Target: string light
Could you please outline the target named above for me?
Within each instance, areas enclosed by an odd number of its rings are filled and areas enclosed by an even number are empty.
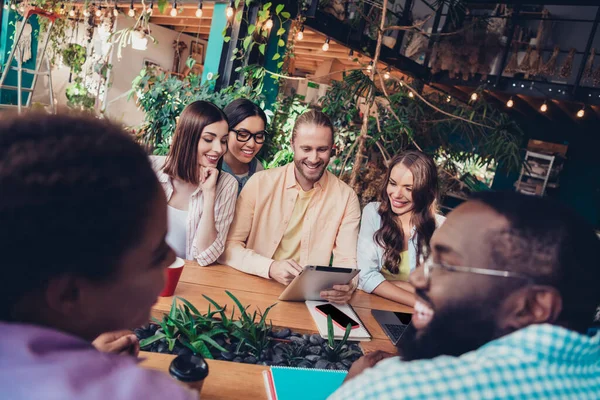
[[[113,10],[113,15],[116,17],[118,17],[119,13],[118,9],[115,5],[115,8]]]
[[[512,97],[507,101],[506,105],[508,108],[512,108],[514,106],[514,102]]]
[[[414,95],[412,91],[409,91],[408,95],[409,96],[407,97],[414,98]]]
[[[385,71],[383,77],[386,81],[387,80],[390,78],[390,73],[389,69]]]
[[[10,6],[11,10],[16,10],[16,6],[13,2]]]
[[[331,38],[327,37],[322,47],[322,50],[325,52],[329,50],[329,45],[330,39]]]
[[[91,15],[88,9],[85,9],[83,12],[84,17],[89,17]]]
[[[229,5],[226,9],[226,15],[228,19],[231,19],[233,16],[234,15],[233,0],[231,0]]]
[[[71,7],[73,8],[69,11],[69,16],[72,17],[74,17],[76,13],[75,11],[75,7]]]
[[[101,17],[102,15],[102,6],[100,6],[96,11],[95,13],[96,17]]]
[[[133,17],[135,16],[135,12],[133,2],[133,0],[132,0],[130,6],[130,10],[129,8],[128,15],[129,17]]]
[[[548,107],[546,101],[543,101],[545,102],[541,105],[540,110],[543,114],[544,113],[548,110]]]
[[[576,116],[579,118],[583,118],[585,115],[585,106],[583,107],[577,112]]]
[[[303,40],[304,36],[303,31],[304,33],[304,25],[302,25],[302,26],[298,32],[297,35],[297,40],[299,41]]]
[[[470,96],[471,101],[476,101],[478,98],[478,94],[475,92],[471,94],[471,98]]]
[[[354,58],[354,52],[351,48],[348,54],[348,58],[349,60],[353,60]]]
[[[178,13],[177,8],[177,3],[175,0],[172,5],[171,11],[170,12],[170,16],[172,17],[176,17]]]
[[[62,15],[66,14],[65,13],[65,6],[66,5],[62,4],[59,10],[59,14]]]
[[[446,102],[450,103],[452,99],[451,96],[447,96],[446,101]]]
[[[367,67],[367,71],[371,72],[373,68],[373,61],[371,61]]]
[[[264,29],[271,30],[273,27],[273,21],[270,17],[265,23],[264,27],[266,28]]]
[[[153,13],[153,3],[151,0],[150,5],[146,10],[147,14],[151,16]]]
[[[203,14],[203,10],[202,9],[203,7],[202,0],[200,0],[198,4],[198,7],[195,13],[195,15],[197,18],[201,18]]]

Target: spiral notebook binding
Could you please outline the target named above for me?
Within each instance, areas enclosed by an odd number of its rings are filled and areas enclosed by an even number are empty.
[[[332,370],[326,369],[306,368],[299,367],[279,366],[272,366],[269,368],[282,369],[288,369],[297,370],[310,371],[331,372],[342,373],[346,373],[349,371],[345,370]]]

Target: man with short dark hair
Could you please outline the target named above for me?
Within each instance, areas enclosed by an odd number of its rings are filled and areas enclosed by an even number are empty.
[[[413,320],[398,346],[401,357],[378,362],[392,356],[381,352],[374,352],[357,361],[351,369],[345,385],[333,395],[332,399],[425,398],[495,399],[500,398],[557,398],[600,399],[600,333],[592,337],[585,336],[600,298],[599,241],[593,229],[573,212],[550,200],[509,193],[484,193],[458,207],[432,236],[430,257],[411,276],[417,298]]]

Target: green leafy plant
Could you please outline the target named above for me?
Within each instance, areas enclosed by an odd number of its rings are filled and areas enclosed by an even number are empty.
[[[220,321],[214,318],[214,315],[222,310],[221,307],[212,312],[209,305],[207,313],[203,315],[188,301],[180,297],[177,298],[184,304],[179,307],[178,319],[173,321],[184,337],[179,337],[180,342],[189,348],[195,353],[199,353],[208,358],[212,358],[212,354],[210,351],[209,346],[219,351],[227,351],[212,338],[219,335],[226,335],[230,332],[223,327]]]
[[[69,43],[62,52],[63,63],[70,68],[73,74],[78,74],[82,72],[82,67],[86,60],[86,48],[78,44],[74,43]]]
[[[247,36],[239,39],[233,52],[232,61],[238,60],[245,64],[250,53],[255,49],[265,57],[267,44],[270,35],[276,35],[276,48],[272,58],[273,61],[277,61],[277,68],[281,68],[284,64],[284,60],[287,52],[287,42],[283,39],[286,32],[284,25],[291,17],[290,12],[286,11],[283,4],[276,5],[273,10],[273,2],[268,2],[258,5],[255,23],[249,23],[249,17],[252,12],[251,6],[259,3],[254,0],[245,0],[246,6],[242,12],[237,12],[235,17],[237,21],[246,20],[248,24]],[[253,64],[244,66],[236,67],[236,72],[243,71],[249,86],[253,87],[253,91],[257,94],[262,93],[264,85],[264,79],[266,75],[266,69],[260,65]],[[232,38],[226,34],[229,27],[225,27],[223,34],[225,42],[229,42]],[[242,0],[235,0],[235,7],[237,10]],[[273,20],[277,19],[277,25]],[[278,27],[277,31],[274,27]]]
[[[334,332],[334,328],[332,320],[331,315],[327,316],[328,331],[327,346],[325,351],[328,361],[332,362],[336,362],[344,359],[354,354],[358,354],[356,351],[348,349],[346,344],[352,328],[350,322],[347,326],[342,340],[336,342]]]
[[[238,338],[241,344],[238,347],[238,352],[245,348],[259,360],[264,352],[269,346],[270,342],[270,338],[269,334],[272,330],[272,324],[267,322],[267,317],[269,312],[276,304],[271,305],[263,312],[256,309],[252,315],[247,312],[248,307],[244,307],[238,299],[227,290],[226,293],[234,302],[238,308],[241,314],[239,320],[241,324],[235,326],[232,336]]]
[[[86,110],[93,110],[95,103],[95,97],[90,94],[87,89],[83,83],[81,78],[77,77],[72,84],[67,87],[65,93],[67,100],[67,106],[71,108]]]
[[[167,342],[169,351],[172,351],[176,342],[178,334],[178,330],[173,321],[177,318],[178,310],[176,297],[174,297],[169,314],[163,316],[162,321],[152,317],[152,320],[160,326],[162,332],[158,332],[152,337],[140,341],[140,347],[143,348],[155,342],[164,338]]]

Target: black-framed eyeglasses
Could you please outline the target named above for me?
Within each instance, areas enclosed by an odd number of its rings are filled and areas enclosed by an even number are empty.
[[[424,277],[427,281],[428,285],[430,283],[432,271],[435,269],[439,269],[451,272],[460,272],[491,276],[507,278],[512,278],[523,279],[533,284],[536,281],[531,277],[527,275],[519,273],[503,270],[499,270],[479,268],[460,266],[456,266],[439,263],[434,262],[431,256],[423,262],[423,269]]]
[[[267,131],[264,130],[253,133],[247,130],[243,129],[236,130],[235,128],[230,130],[236,134],[236,139],[240,142],[248,142],[253,137],[256,144],[261,144],[265,142]]]

